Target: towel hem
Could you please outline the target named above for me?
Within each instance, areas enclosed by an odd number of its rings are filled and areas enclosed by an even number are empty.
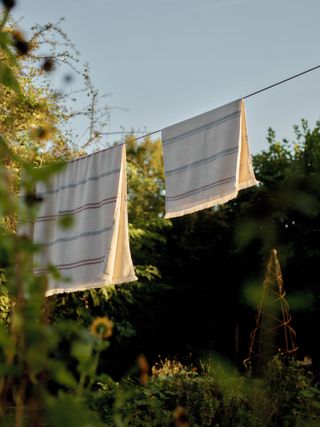
[[[165,218],[167,219],[175,217],[179,217],[188,214],[194,213],[200,210],[206,209],[217,205],[225,203],[236,197],[238,193],[238,190],[236,190],[231,193],[227,194],[224,196],[218,199],[208,201],[182,210],[171,212],[169,212],[165,214]]]
[[[244,189],[249,188],[249,187],[258,185],[260,182],[253,177],[253,178],[250,179],[238,185],[238,189],[239,191]]]

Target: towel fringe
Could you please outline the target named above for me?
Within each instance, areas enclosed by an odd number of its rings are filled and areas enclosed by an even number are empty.
[[[169,219],[170,218],[184,216],[182,215],[194,213],[200,210],[206,209],[211,207],[225,203],[236,197],[238,193],[238,190],[235,190],[231,193],[227,194],[224,196],[218,199],[212,200],[199,204],[196,205],[186,209],[177,211],[171,212],[166,213],[165,218]]]
[[[254,177],[238,185],[238,189],[239,191],[250,187],[259,185],[260,183],[260,181],[256,180]]]

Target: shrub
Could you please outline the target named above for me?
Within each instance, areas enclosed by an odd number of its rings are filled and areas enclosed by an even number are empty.
[[[181,416],[185,417],[189,426],[198,427],[284,427],[320,426],[319,398],[320,392],[312,383],[312,374],[298,362],[294,360],[283,361],[277,357],[269,363],[263,378],[252,378],[247,375],[241,375],[224,362],[215,359],[202,365],[201,373],[193,367],[187,367],[177,361],[166,360],[153,367],[151,377],[146,381],[141,381],[142,377],[138,375],[125,378],[120,382],[99,383],[99,389],[89,396],[89,406],[96,411],[108,426],[161,427],[180,425],[177,421],[177,417]]]
[[[167,360],[152,369],[152,375],[145,384],[141,384],[137,378],[126,378],[118,384],[108,385],[100,384],[100,389],[90,397],[90,407],[99,412],[103,420],[109,425],[116,425],[117,420],[121,419],[126,426],[172,426],[176,408],[185,408],[188,421],[193,427],[211,426],[215,415],[219,410],[219,391],[214,379],[207,376],[201,376],[192,368],[185,367],[181,363]]]

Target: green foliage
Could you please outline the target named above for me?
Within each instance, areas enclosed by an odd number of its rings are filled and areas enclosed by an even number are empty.
[[[4,63],[0,63],[0,78],[3,85],[9,87],[7,88],[12,89],[16,92],[19,93],[20,89],[18,82],[13,73],[10,67]]]
[[[250,231],[255,230],[247,240],[247,244],[259,233],[260,239],[267,245],[280,245],[292,227],[299,231],[298,227],[306,218],[313,220],[319,216],[320,208],[319,192],[320,168],[319,154],[320,121],[312,132],[309,128],[306,121],[302,120],[301,127],[295,126],[297,141],[292,143],[285,140],[281,143],[275,140],[275,133],[269,129],[269,149],[254,157],[254,167],[261,184],[253,198],[247,211],[251,210],[252,214],[246,218],[246,226],[250,221],[252,226]],[[291,255],[293,249],[286,247],[287,253]],[[252,207],[252,202],[257,205]]]
[[[104,421],[111,426],[169,426],[173,425],[174,415],[177,408],[181,406],[187,409],[188,419],[192,426],[211,426],[213,418],[219,407],[219,403],[216,397],[216,385],[212,379],[199,376],[196,372],[185,367],[178,362],[172,362],[166,361],[163,366],[153,369],[153,375],[146,384],[141,384],[133,379],[125,379],[120,383],[106,386],[101,384],[99,391],[90,398],[90,406],[101,414]]]
[[[72,427],[90,427],[88,426],[101,427],[104,425],[99,419],[96,413],[88,410],[85,406],[82,401],[67,393],[60,392],[58,397],[52,397],[48,398],[48,425],[55,427],[60,427],[64,425]]]
[[[263,427],[286,427],[315,426],[320,422],[319,403],[319,389],[313,386],[311,374],[295,360],[285,362],[276,357],[269,365],[264,377],[259,379],[241,375],[230,365],[218,357],[211,357],[202,364],[201,373],[192,367],[184,366],[180,362],[167,359],[153,367],[151,376],[147,382],[139,383],[138,377],[125,378],[119,383],[100,383],[99,389],[90,395],[89,402],[92,409],[100,414],[104,422],[111,426],[172,426],[178,412],[183,409],[189,425],[198,426],[224,427],[237,426],[255,427],[259,424]]]
[[[320,390],[314,386],[314,382],[312,372],[308,371],[301,363],[293,359],[283,361],[277,356],[269,365],[266,374],[266,387],[268,395],[272,395],[274,408],[273,421],[276,425],[285,426],[302,426],[315,425],[320,422]]]
[[[8,294],[8,291],[4,283],[5,282],[3,272],[0,272],[0,324],[3,323],[3,324],[7,323],[9,316],[11,306],[10,301]],[[3,259],[1,255],[0,257],[2,259]]]
[[[141,225],[145,229],[146,224],[155,223],[163,217],[164,208],[164,184],[163,165],[161,144],[161,140],[152,141],[148,136],[142,141],[136,142],[133,135],[126,138],[127,150],[128,172],[128,195],[129,221],[137,226]]]
[[[168,230],[171,226],[171,222],[163,219],[164,209],[164,185],[163,164],[161,144],[160,140],[153,141],[148,137],[142,140],[136,141],[131,135],[126,140],[127,148],[128,172],[128,210],[130,226],[129,234],[130,234],[132,254],[139,278],[143,281],[152,281],[161,277],[161,273],[158,268],[159,258],[164,246],[166,242],[164,231]]]
[[[20,86],[18,81],[15,75],[14,67],[18,66],[17,65],[16,57],[12,49],[14,43],[13,38],[3,30],[8,18],[9,14],[9,10],[7,9],[2,12],[2,19],[0,25],[0,84],[15,92],[16,94],[20,94]]]

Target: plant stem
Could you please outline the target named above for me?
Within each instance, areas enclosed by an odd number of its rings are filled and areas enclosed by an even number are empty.
[[[0,23],[0,30],[2,30],[2,29],[6,23],[8,19],[9,15],[9,10],[10,9],[6,8],[4,10],[2,19]]]

